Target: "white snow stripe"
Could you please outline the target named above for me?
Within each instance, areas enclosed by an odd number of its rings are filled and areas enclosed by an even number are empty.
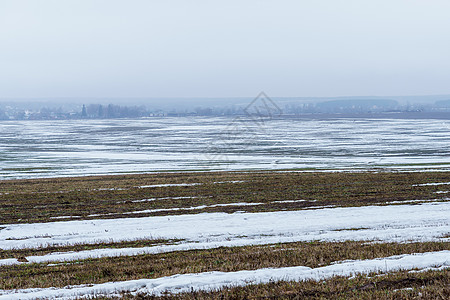
[[[148,185],[136,186],[139,188],[145,188],[160,187],[164,187],[183,186],[192,186],[208,184],[209,183],[182,183],[178,184],[160,184]],[[212,182],[212,184],[235,183],[241,183],[246,181],[220,181],[218,182]]]
[[[450,185],[450,182],[437,182],[436,183],[432,183],[416,184],[411,185],[413,186],[431,186],[446,185]]]
[[[238,240],[217,242],[189,243],[185,243],[170,245],[164,245],[147,247],[131,248],[108,248],[88,250],[73,252],[57,252],[39,256],[27,256],[26,258],[29,262],[20,262],[16,259],[0,259],[0,266],[5,265],[11,265],[35,263],[62,262],[67,262],[94,258],[128,256],[147,254],[154,254],[171,252],[219,248],[220,247],[234,247],[250,245],[262,245],[283,242],[293,242],[294,240],[288,237],[268,237],[263,240],[255,240],[242,238]]]
[[[138,188],[145,188],[162,187],[167,187],[184,186],[192,186],[201,185],[204,183],[182,183],[178,184],[159,184],[149,185],[135,186]]]
[[[235,183],[242,183],[247,181],[235,180],[233,181],[222,181],[207,183],[209,182],[201,183],[181,183],[163,184],[143,185],[139,186],[135,186],[123,188],[101,188],[87,189],[87,191],[118,191],[127,190],[135,188],[143,188],[164,187],[187,186],[192,186],[208,184],[212,184]],[[33,192],[29,192],[32,194],[45,194],[64,193],[78,191],[84,191],[81,189],[76,189],[72,190],[55,191]],[[9,193],[0,193],[0,195],[7,194],[11,194]]]
[[[38,256],[27,256],[28,261],[36,263],[59,261],[69,261],[100,257],[126,256],[198,249],[279,243],[318,240],[322,241],[371,240],[389,242],[436,241],[446,241],[450,239],[442,237],[450,232],[449,217],[450,203],[441,202],[432,204],[389,207],[390,206],[329,209],[318,211],[306,211],[267,213],[217,214],[184,215],[172,217],[152,217],[146,218],[64,222],[21,225],[9,225],[0,230],[0,246],[7,249],[18,248],[18,246],[37,245],[40,240],[62,245],[81,243],[97,243],[103,237],[107,241],[115,240],[120,241],[140,238],[151,238],[152,229],[162,238],[182,238],[184,242],[176,244],[137,248],[98,249],[75,252],[61,252]],[[29,235],[47,232],[51,229],[54,237],[31,237],[27,240],[10,240],[25,229]],[[119,231],[110,234],[109,230],[115,226],[126,229],[127,235],[121,235]],[[18,264],[17,259],[2,259],[0,265]]]
[[[129,201],[134,203],[145,202],[150,202],[162,200],[170,200],[187,199],[192,199],[199,198],[201,197],[189,196],[184,196],[180,197],[173,197],[155,198],[144,199],[136,200]],[[123,203],[128,201],[119,201],[116,203]]]
[[[173,208],[151,209],[136,211],[116,213],[96,214],[91,214],[86,217],[92,217],[109,216],[116,215],[139,214],[145,214],[158,212],[162,212],[190,210],[199,210],[203,209],[219,207],[236,206],[256,206],[272,204],[283,203],[311,202],[315,202],[318,200],[286,200],[282,201],[260,202],[236,202],[220,204],[207,205],[203,205],[192,207],[177,207]],[[178,199],[195,198],[193,197],[178,197],[174,198],[155,198],[130,201],[133,202],[147,202],[159,200],[170,199]],[[55,217],[50,217],[50,219],[70,219],[81,218],[81,216],[59,216]],[[305,207],[302,209],[314,209],[336,207],[335,205],[329,205],[327,206],[317,206]],[[436,199],[432,200],[421,200],[407,201],[404,203],[419,201],[436,201]],[[118,203],[122,203],[126,201],[121,201]],[[399,201],[400,204],[404,202]]]
[[[221,207],[232,206],[254,206],[263,205],[267,203],[254,203],[242,202],[240,203],[227,203],[223,204],[205,205],[198,206],[192,207],[177,207],[173,208],[153,209],[127,212],[119,213],[97,214],[88,215],[88,217],[96,217],[100,216],[117,215],[138,214],[148,213],[161,212],[175,211],[186,210],[199,210],[209,208]]]
[[[397,201],[393,201],[385,202],[385,204],[403,204],[416,203],[431,202],[446,201],[450,200],[450,198],[435,198],[437,199],[433,199],[421,200],[420,199],[414,200],[409,200]]]
[[[230,240],[238,240],[244,237],[253,243],[259,240],[265,240],[269,237],[288,237],[295,241],[318,240],[328,241],[335,240],[375,240],[401,242],[413,240],[418,241],[438,240],[444,235],[450,233],[450,202],[439,202],[414,205],[325,208],[320,210],[307,210],[252,213],[208,213],[185,215],[95,220],[83,220],[43,223],[2,225],[0,232],[0,248],[5,250],[19,248],[36,248],[41,246],[54,245],[94,244],[101,242],[115,242],[140,239],[180,239],[189,242],[206,242],[215,243]],[[359,230],[345,230],[345,229],[362,228]]]
[[[233,286],[243,286],[251,284],[265,283],[284,280],[288,281],[321,280],[337,276],[351,276],[357,274],[367,274],[373,272],[389,272],[401,270],[422,269],[432,268],[437,266],[446,268],[450,267],[450,251],[441,251],[416,254],[401,255],[384,258],[358,261],[347,261],[313,269],[303,266],[279,268],[268,268],[248,271],[248,270],[233,272],[211,272],[191,274],[182,274],[154,279],[145,279],[117,282],[110,282],[101,284],[72,286],[61,288],[39,288],[15,290],[0,290],[0,299],[19,299],[23,300],[48,298],[69,299],[81,297],[108,295],[117,295],[123,291],[156,295],[160,295],[165,292],[178,293],[194,290],[211,290]]]

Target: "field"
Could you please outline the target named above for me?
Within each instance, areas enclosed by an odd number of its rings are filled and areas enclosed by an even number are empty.
[[[0,299],[68,298],[91,297],[102,299],[119,297],[140,299],[163,298],[197,299],[212,298],[389,298],[450,298],[450,232],[450,172],[302,172],[288,171],[235,171],[231,172],[173,172],[142,174],[11,180],[0,181]]]

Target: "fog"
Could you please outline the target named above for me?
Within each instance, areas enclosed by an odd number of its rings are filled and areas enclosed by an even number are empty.
[[[63,97],[254,97],[263,89],[269,95],[282,97],[419,95],[450,94],[450,76],[449,1],[413,1],[409,0],[353,1],[324,0],[318,1],[188,1],[46,0],[36,1],[0,0],[0,98]]]

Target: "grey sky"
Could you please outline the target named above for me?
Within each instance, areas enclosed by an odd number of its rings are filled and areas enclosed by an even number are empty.
[[[409,95],[450,94],[450,0],[426,0],[353,0],[268,1],[258,0],[197,1],[81,0],[0,0],[0,97],[128,97],[208,97],[253,96],[262,90],[273,96]]]

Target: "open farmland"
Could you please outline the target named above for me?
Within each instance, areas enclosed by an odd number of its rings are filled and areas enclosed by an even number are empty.
[[[233,297],[332,297],[416,297],[424,296],[446,299],[450,296],[448,268],[450,264],[450,172],[345,172],[241,171],[232,172],[154,173],[150,174],[14,180],[0,181],[0,299],[13,299],[97,297],[101,298],[122,297],[129,298],[178,297],[183,299]]]

